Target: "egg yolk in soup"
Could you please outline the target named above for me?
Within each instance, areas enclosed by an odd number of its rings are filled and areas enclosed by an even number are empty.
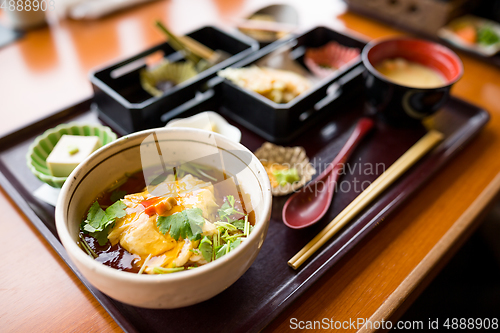
[[[395,58],[393,59],[386,59],[382,61],[375,66],[375,69],[382,74],[395,83],[405,86],[417,88],[436,88],[445,85],[446,81],[442,74],[432,68],[401,58]]]
[[[204,265],[225,255],[244,242],[253,229],[255,217],[250,208],[244,205],[249,202],[248,197],[226,174],[216,169],[201,165],[184,165],[185,172],[181,169],[175,170],[154,185],[146,186],[142,171],[130,176],[101,195],[91,206],[80,227],[79,244],[81,248],[97,261],[114,268],[134,273],[157,274],[171,273]]]

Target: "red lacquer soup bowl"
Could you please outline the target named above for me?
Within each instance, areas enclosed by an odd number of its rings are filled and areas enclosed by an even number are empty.
[[[367,99],[367,106],[370,112],[378,114],[386,120],[394,124],[399,125],[418,123],[424,118],[434,113],[442,107],[448,100],[451,86],[459,80],[463,73],[463,66],[461,60],[455,53],[445,46],[425,40],[408,38],[391,38],[393,39],[376,40],[366,45],[362,53],[362,60],[367,70],[365,74],[365,84]],[[396,83],[378,71],[375,67],[385,59],[395,59],[400,58],[428,67],[441,75],[444,80],[442,85],[430,88],[420,88]]]

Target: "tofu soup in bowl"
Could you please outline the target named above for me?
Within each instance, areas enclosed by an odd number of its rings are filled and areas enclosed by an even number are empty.
[[[56,225],[59,236],[70,257],[87,280],[105,294],[127,304],[151,308],[176,308],[201,302],[218,294],[235,282],[253,263],[264,241],[270,219],[271,199],[270,183],[262,164],[248,149],[220,135],[201,130],[182,128],[164,128],[136,133],[122,138],[94,153],[72,173],[62,189],[56,209]]]

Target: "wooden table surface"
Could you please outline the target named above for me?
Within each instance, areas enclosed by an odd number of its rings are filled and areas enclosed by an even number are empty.
[[[287,331],[292,317],[303,321],[329,318],[342,321],[368,317],[373,321],[397,317],[426,284],[457,246],[466,239],[499,190],[500,153],[500,70],[461,54],[466,73],[451,91],[454,95],[483,107],[491,113],[491,120],[483,132],[456,157],[396,214],[386,221],[270,325],[270,330]],[[93,68],[134,54],[163,40],[153,26],[153,19],[161,18],[178,34],[209,24],[230,27],[234,20],[271,1],[203,0],[172,0],[155,2],[96,21],[51,21],[50,27],[28,33],[23,39],[0,50],[0,110],[3,120],[0,124],[0,133],[5,133],[36,119],[92,96],[92,91],[86,74]],[[120,331],[119,327],[81,283],[2,189],[0,193],[0,251],[3,257],[0,272],[0,331]],[[299,10],[302,27],[324,24],[340,29],[348,28],[370,38],[402,34],[388,26],[345,11],[345,5],[335,1],[291,1]]]

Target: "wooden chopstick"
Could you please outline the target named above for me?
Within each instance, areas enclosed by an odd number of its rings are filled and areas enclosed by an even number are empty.
[[[194,53],[204,59],[208,61],[212,60],[216,55],[214,50],[213,50],[201,43],[193,39],[188,36],[176,36],[182,43]]]
[[[204,59],[211,63],[216,62],[220,57],[219,52],[213,50],[201,43],[193,39],[188,36],[178,36],[173,33],[166,28],[160,21],[156,21],[156,26],[167,36],[167,40],[174,49],[183,51],[186,58],[196,64],[200,59]]]
[[[367,188],[357,197],[317,235],[293,257],[287,263],[296,270],[299,267],[313,254],[354,217],[358,214],[371,202],[414,164],[443,139],[443,134],[435,130],[431,130],[415,144],[395,162]]]

